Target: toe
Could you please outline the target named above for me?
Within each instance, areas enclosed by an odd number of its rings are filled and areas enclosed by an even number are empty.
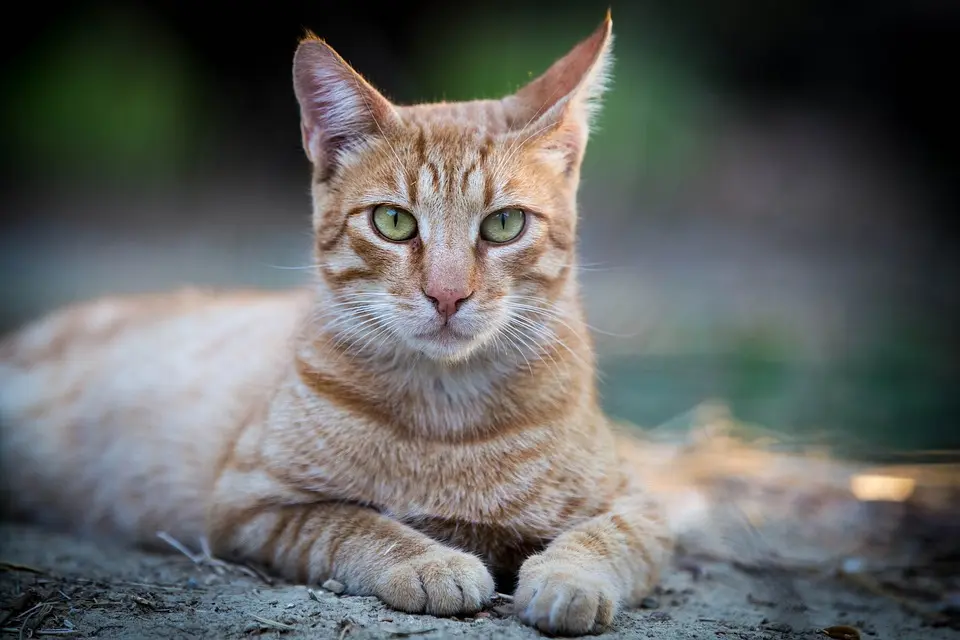
[[[427,595],[418,575],[405,566],[398,566],[388,571],[381,582],[378,591],[380,598],[388,605],[399,610],[411,613],[422,613],[427,603]]]
[[[460,611],[463,607],[463,593],[452,571],[446,567],[434,565],[428,565],[422,569],[424,591],[426,592],[426,605],[425,610],[428,614],[443,616],[451,615]]]

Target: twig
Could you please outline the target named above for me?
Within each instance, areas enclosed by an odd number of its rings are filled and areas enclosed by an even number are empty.
[[[406,630],[392,627],[381,626],[381,630],[390,635],[390,636],[402,638],[429,633],[438,629],[435,627],[427,627],[420,629],[410,629]]]
[[[39,602],[31,607],[15,615],[14,619],[22,618],[31,614],[42,607],[48,603],[45,602]]]
[[[225,565],[229,564],[249,576],[259,579],[268,585],[273,586],[274,582],[272,578],[253,565],[242,563],[229,563],[217,559],[213,556],[207,536],[200,537],[201,551],[206,560],[216,562]]]
[[[48,571],[21,564],[4,561],[0,561],[0,570],[32,573],[38,575],[53,575]]]
[[[39,594],[33,589],[29,589],[15,598],[6,608],[9,608],[7,612],[0,614],[0,627],[8,621],[23,614],[24,610],[28,608],[34,600],[39,598]]]
[[[233,568],[250,577],[258,579],[271,586],[275,583],[271,578],[259,570],[249,565],[229,562],[216,558],[213,554],[206,537],[200,537],[201,553],[194,553],[183,544],[164,531],[160,531],[155,535],[191,560],[197,566],[207,566],[213,569],[216,573],[221,574],[228,568]]]
[[[296,627],[283,623],[265,618],[259,616],[254,614],[250,614],[252,618],[263,624],[267,626],[285,630],[296,630]]]
[[[242,571],[253,577],[257,578],[269,586],[273,586],[275,582],[272,577],[262,571],[254,565],[250,564],[240,564],[236,566]]]
[[[42,603],[26,611],[24,615],[23,621],[19,630],[19,640],[23,640],[24,637],[32,637],[35,630],[49,614],[53,609],[52,605],[46,603]],[[31,618],[34,618],[32,625]]]
[[[131,594],[129,597],[137,604],[148,608],[155,611],[160,609],[160,606],[156,603],[137,595]]]
[[[202,565],[203,556],[192,552],[184,545],[164,531],[160,531],[155,535],[159,538],[191,560],[196,565]]]
[[[114,581],[108,582],[104,581],[78,577],[76,578],[71,578],[71,581],[86,584],[98,586],[104,588],[109,588],[119,586],[130,586],[156,590],[171,591],[175,592],[179,591],[183,591],[186,587],[175,585],[164,585],[152,583],[147,583],[131,581]]]
[[[183,591],[185,587],[174,585],[164,585],[149,583],[122,581],[111,583],[112,585],[133,586],[140,587],[148,589],[152,589],[168,591]]]

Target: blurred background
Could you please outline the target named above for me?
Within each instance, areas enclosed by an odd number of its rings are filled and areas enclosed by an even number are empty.
[[[673,424],[699,403],[719,399],[739,419],[790,437],[832,444],[848,455],[883,459],[897,451],[960,448],[960,366],[955,349],[960,331],[960,269],[953,216],[958,213],[957,146],[949,138],[957,116],[955,43],[960,37],[960,3],[941,0],[830,2],[823,0],[695,0],[552,3],[523,0],[454,3],[272,2],[252,12],[236,7],[205,11],[188,2],[127,3],[80,0],[61,7],[47,3],[22,4],[3,41],[0,198],[0,329],[6,330],[64,303],[101,294],[159,290],[184,285],[288,287],[305,281],[310,260],[308,165],[303,155],[291,76],[292,53],[305,27],[323,37],[388,96],[399,102],[495,97],[512,91],[596,28],[611,3],[616,37],[615,81],[586,157],[581,195],[581,279],[602,362],[604,403],[612,414],[649,427]]]

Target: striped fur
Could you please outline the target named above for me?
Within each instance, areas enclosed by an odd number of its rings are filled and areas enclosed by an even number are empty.
[[[503,100],[396,107],[381,96],[324,43],[309,37],[299,46],[293,77],[301,107],[305,150],[312,162],[317,281],[309,290],[285,293],[184,293],[98,301],[62,310],[11,335],[0,347],[0,414],[5,505],[21,514],[148,543],[160,529],[185,541],[207,537],[216,554],[263,563],[290,580],[314,583],[335,577],[353,594],[374,594],[396,609],[445,615],[477,612],[498,589],[516,589],[516,612],[525,622],[552,633],[580,634],[608,625],[619,608],[637,601],[654,585],[672,544],[664,520],[627,465],[629,440],[618,438],[597,405],[593,351],[580,306],[575,269],[576,191],[588,129],[610,62],[610,20],[526,88]],[[404,244],[387,241],[372,228],[370,210],[382,202],[402,207],[417,217],[420,236]],[[525,210],[528,225],[516,241],[496,246],[477,237],[480,219],[507,206]],[[431,282],[472,292],[446,325],[423,292]]]

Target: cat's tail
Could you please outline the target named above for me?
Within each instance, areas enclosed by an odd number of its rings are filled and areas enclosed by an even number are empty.
[[[950,511],[930,503],[931,496],[943,495],[932,483],[947,481],[901,470],[896,471],[832,457],[823,451],[775,449],[769,441],[747,439],[725,429],[712,429],[708,426],[676,438],[657,437],[634,429],[629,455],[632,469],[659,501],[683,552],[750,563],[773,562],[787,558],[797,562],[822,562],[877,552],[888,558],[897,553],[914,553],[907,549],[911,534],[905,528],[917,512],[932,514],[934,526],[946,532]],[[953,495],[960,496],[960,470],[953,474]]]

